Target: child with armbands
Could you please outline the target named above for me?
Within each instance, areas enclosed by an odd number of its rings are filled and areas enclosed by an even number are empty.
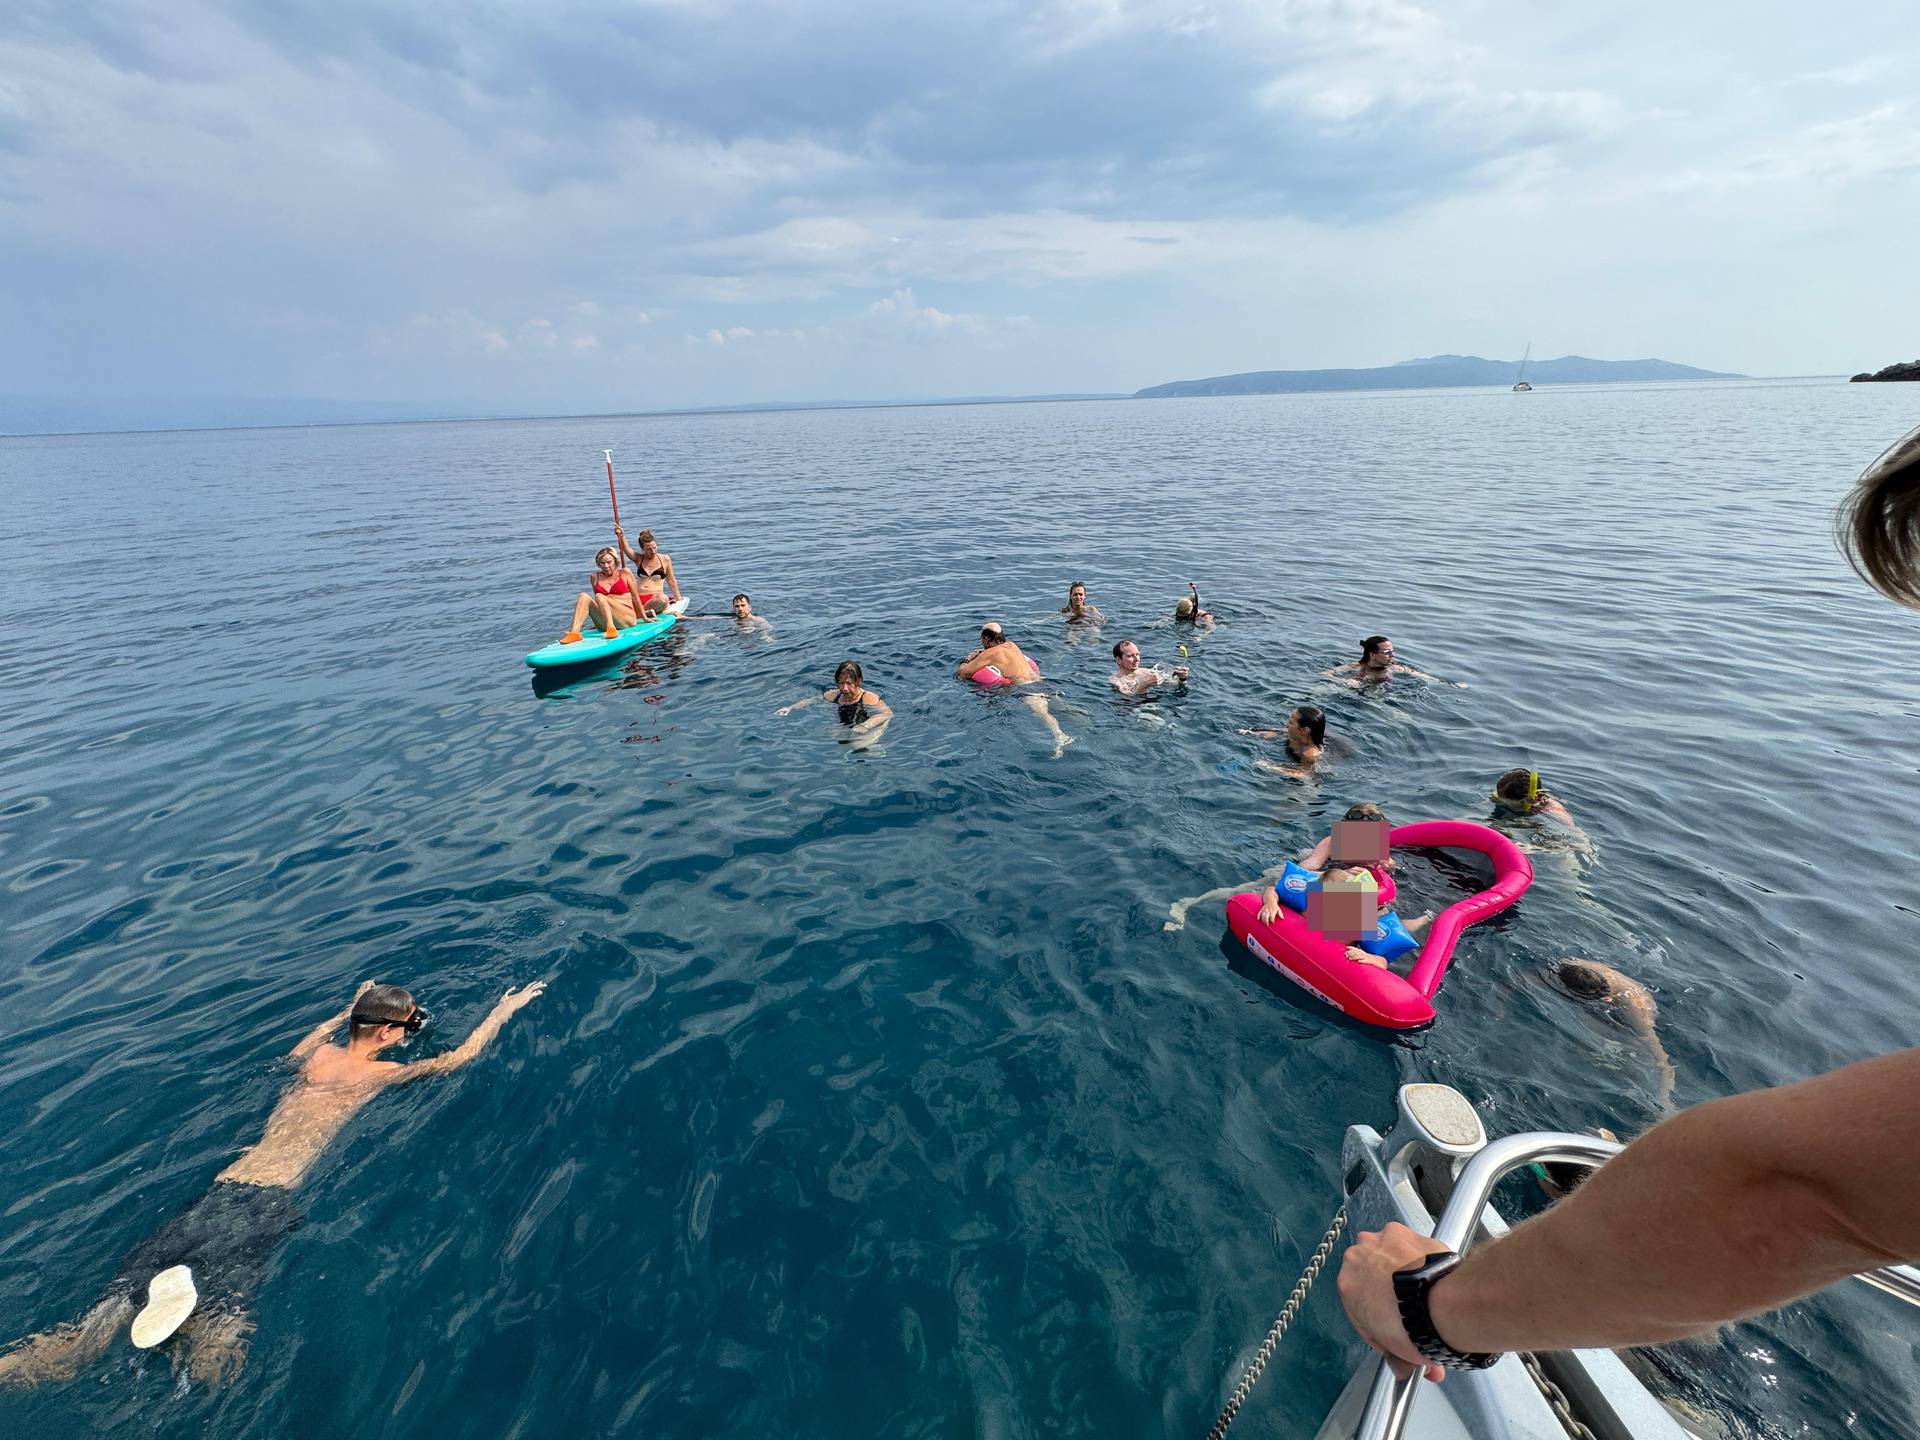
[[[1272,924],[1283,905],[1308,916],[1309,924],[1334,924],[1364,937],[1346,945],[1348,958],[1384,968],[1389,961],[1418,949],[1417,937],[1433,919],[1429,912],[1404,923],[1391,911],[1377,912],[1378,884],[1391,867],[1390,826],[1379,806],[1364,803],[1351,806],[1331,834],[1302,856],[1301,863],[1288,862],[1276,882],[1267,888],[1259,915],[1260,922]],[[1328,895],[1353,895],[1353,900],[1335,903],[1332,917],[1320,919]],[[1316,892],[1323,898],[1319,905],[1311,901]]]

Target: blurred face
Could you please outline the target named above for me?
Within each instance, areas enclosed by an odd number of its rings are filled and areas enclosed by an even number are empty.
[[[1137,645],[1129,642],[1121,646],[1116,656],[1116,660],[1119,670],[1123,673],[1131,673],[1138,669],[1141,657]]]
[[[1371,936],[1378,922],[1377,895],[1374,890],[1361,884],[1356,873],[1329,868],[1320,887],[1308,893],[1306,915],[1308,926],[1340,944],[1351,944],[1366,936]]]
[[[1369,820],[1340,820],[1333,825],[1331,859],[1334,864],[1344,866],[1369,866],[1384,863],[1388,854],[1388,826],[1385,822]]]

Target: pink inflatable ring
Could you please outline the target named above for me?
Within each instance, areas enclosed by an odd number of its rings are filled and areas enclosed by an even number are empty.
[[[1489,857],[1495,870],[1494,884],[1445,908],[1434,920],[1412,970],[1405,976],[1347,959],[1344,946],[1309,928],[1303,916],[1283,907],[1272,925],[1259,922],[1260,894],[1234,896],[1227,905],[1229,930],[1256,956],[1324,1002],[1365,1023],[1393,1029],[1414,1029],[1430,1024],[1436,1017],[1431,1001],[1439,989],[1461,932],[1468,926],[1511,907],[1532,883],[1532,864],[1512,841],[1489,827],[1466,821],[1428,821],[1393,827],[1389,835],[1392,848],[1449,848],[1471,850]]]

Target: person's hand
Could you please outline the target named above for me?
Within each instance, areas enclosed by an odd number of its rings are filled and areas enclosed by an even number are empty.
[[[1448,1248],[1426,1235],[1422,1235],[1397,1221],[1388,1223],[1381,1232],[1360,1232],[1343,1256],[1336,1284],[1351,1325],[1369,1345],[1410,1368],[1421,1368],[1429,1380],[1441,1381],[1445,1368],[1427,1361],[1412,1344],[1402,1324],[1392,1278],[1395,1272],[1415,1266],[1427,1257]]]
[[[783,706],[775,711],[776,717],[784,717],[790,714],[793,708],[792,706]]]
[[[496,1006],[496,1011],[504,1018],[516,1012],[544,992],[546,985],[546,981],[536,981],[518,989],[509,989]]]
[[[1469,688],[1468,682],[1454,682],[1456,688],[1463,688],[1461,689]]]
[[[356,1001],[368,991],[376,986],[379,982],[372,980],[365,980],[360,983],[354,994],[354,1001]]]
[[[625,537],[623,530],[617,522],[614,526],[616,536],[623,541]]]
[[[1188,584],[1190,592],[1197,594],[1197,583],[1189,580]]]
[[[1187,666],[1174,666],[1171,673],[1180,681],[1185,682],[1190,677],[1190,672]]]
[[[1271,925],[1277,917],[1281,907],[1276,894],[1270,894],[1263,902],[1258,913],[1260,923]]]

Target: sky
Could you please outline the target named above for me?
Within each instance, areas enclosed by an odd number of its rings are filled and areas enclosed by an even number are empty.
[[[809,0],[7,0],[0,21],[0,393],[106,403],[138,397],[298,396],[509,413],[576,413],[760,402],[1111,391],[1239,370],[1379,365],[1433,353],[1658,358],[1757,375],[1851,373],[1919,355],[1920,27],[1906,4],[1823,7],[1734,0],[1569,6],[1352,0],[1023,0]]]

